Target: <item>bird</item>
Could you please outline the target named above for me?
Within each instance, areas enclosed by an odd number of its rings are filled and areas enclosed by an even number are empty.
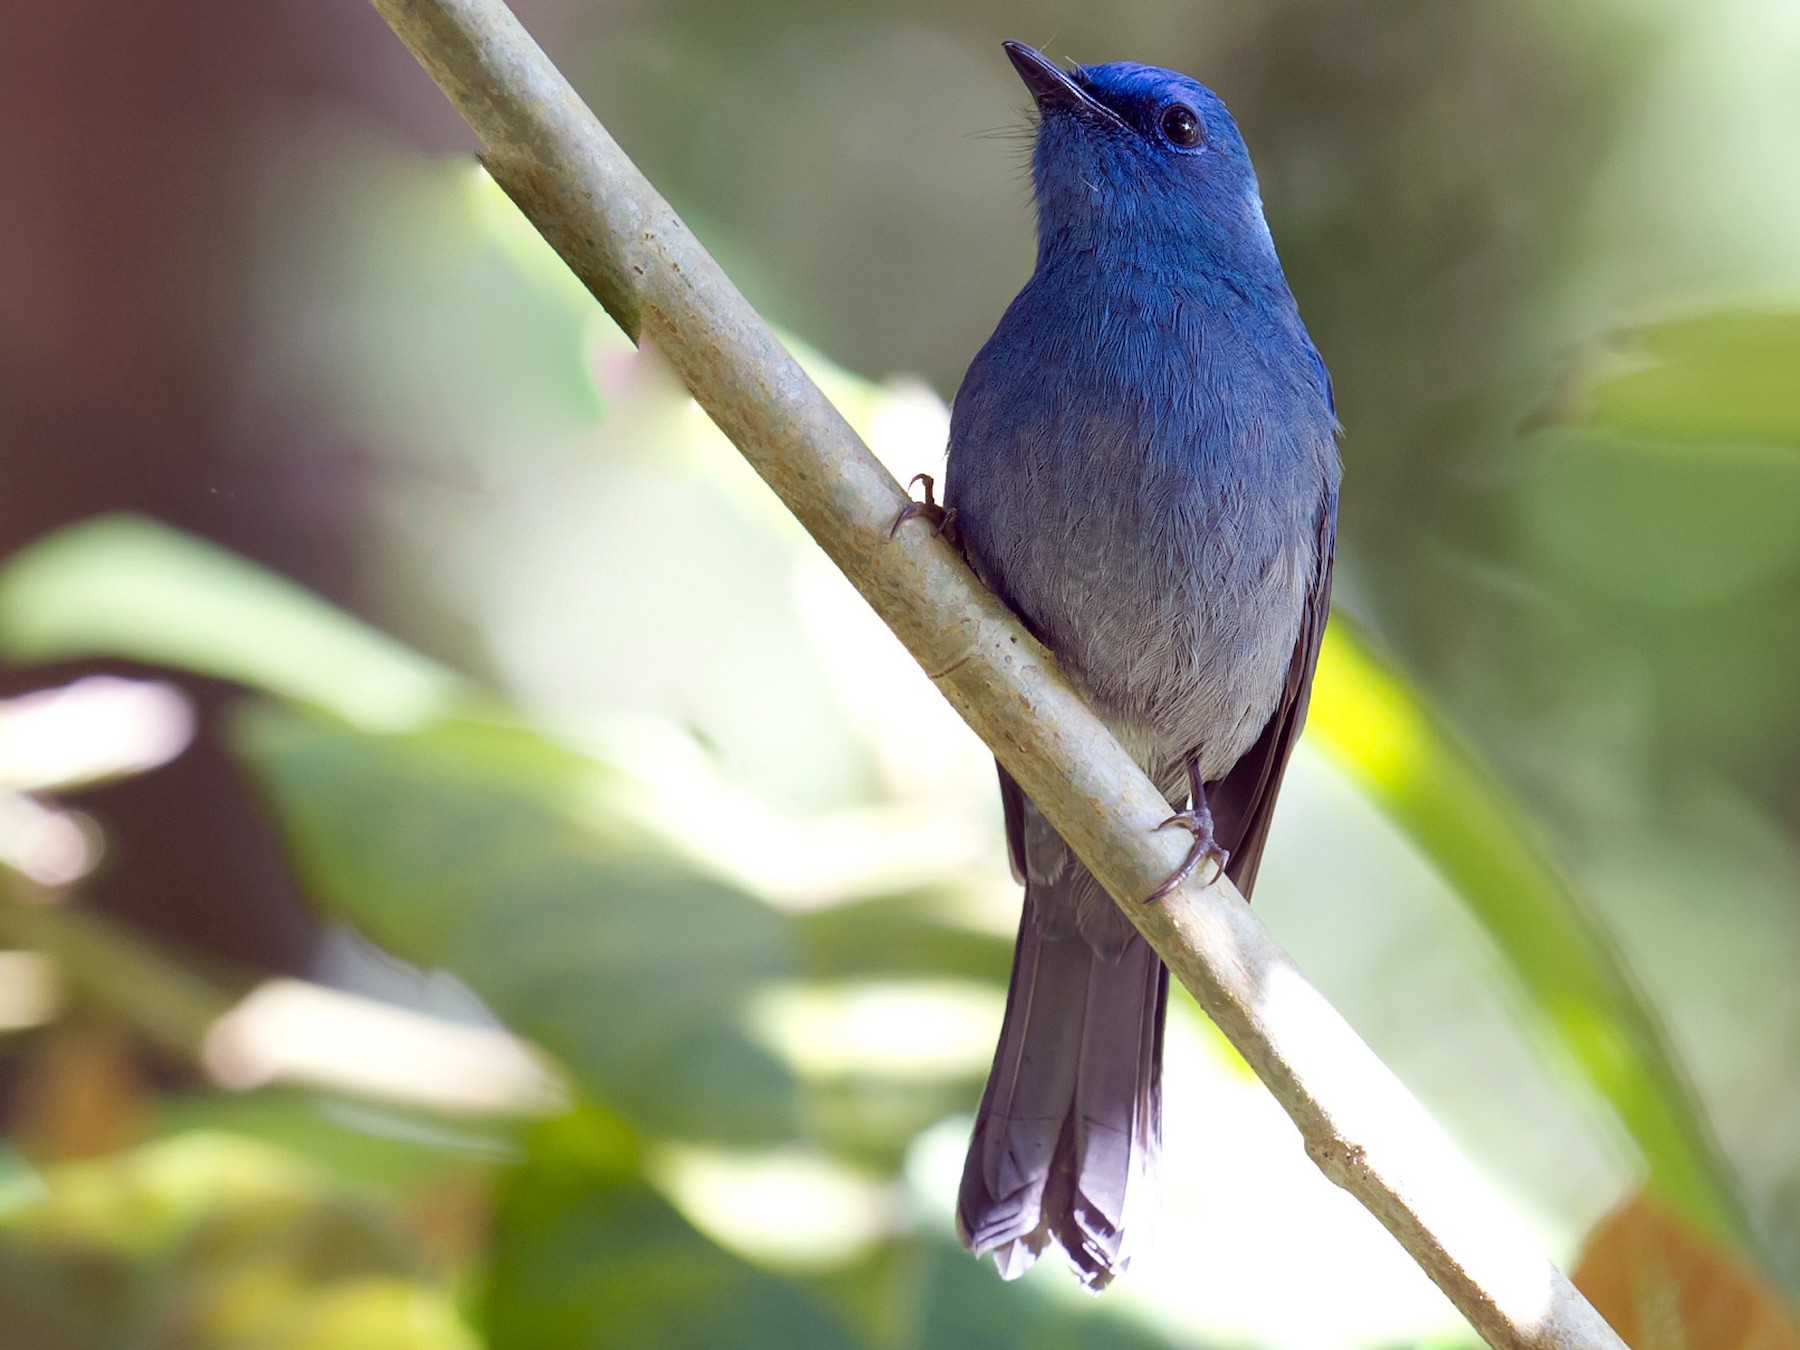
[[[1302,321],[1266,223],[1257,179],[1239,127],[1212,89],[1171,70],[1126,61],[1062,69],[1026,43],[1003,44],[1036,107],[1031,163],[1037,245],[1035,269],[971,364],[953,400],[942,506],[931,506],[982,581],[1016,613],[1175,808],[1168,822],[1192,834],[1186,858],[1152,903],[1201,864],[1225,873],[1246,898],[1252,891],[1285,767],[1301,729],[1330,600],[1340,475],[1339,428],[1330,376]],[[1002,1029],[975,1122],[957,1202],[957,1231],[976,1257],[991,1252],[1002,1278],[1017,1278],[1054,1244],[1086,1288],[1097,1293],[1126,1269],[1152,1198],[1161,1131],[1161,1067],[1169,973],[1140,934],[1001,766],[999,774],[1008,856],[1025,893]]]

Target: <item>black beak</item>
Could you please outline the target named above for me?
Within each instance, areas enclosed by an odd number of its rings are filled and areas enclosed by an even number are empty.
[[[1032,96],[1041,116],[1047,116],[1057,111],[1075,111],[1121,127],[1125,125],[1118,115],[1095,99],[1040,53],[1022,42],[1008,40],[1002,44],[1008,57]]]

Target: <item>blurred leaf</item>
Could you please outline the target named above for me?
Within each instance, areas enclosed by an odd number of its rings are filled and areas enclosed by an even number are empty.
[[[1636,1195],[1603,1219],[1588,1241],[1573,1274],[1576,1284],[1623,1339],[1637,1350],[1800,1350],[1800,1331],[1781,1299],[1728,1253],[1643,1195]]]
[[[975,928],[937,891],[930,887],[799,912],[794,919],[803,970],[815,992],[835,984],[842,988],[895,981],[972,981],[992,987],[997,1007],[1007,985],[1013,940]],[[968,1066],[942,1065],[931,1071],[885,1072],[870,1037],[850,1028],[849,1038],[874,1051],[847,1068],[826,1073],[802,1063],[804,1116],[810,1132],[839,1156],[880,1172],[898,1172],[914,1138],[934,1122],[971,1108],[986,1074],[988,1041],[976,1037],[981,1059]],[[821,1049],[820,1038],[809,1035],[814,1056]]]
[[[278,1150],[228,1134],[200,1131],[156,1142],[113,1157],[51,1166],[42,1173],[48,1192],[7,1219],[5,1230],[23,1242],[150,1256],[178,1251],[194,1243],[204,1229],[206,1243],[242,1245],[258,1234],[282,1232],[291,1219],[323,1201],[327,1190],[319,1174]],[[404,1271],[411,1265],[387,1229],[367,1228],[368,1252],[353,1258],[347,1248],[329,1255],[329,1260],[361,1270]]]
[[[318,706],[364,726],[388,727],[412,724],[452,704],[463,687],[456,675],[292,583],[221,548],[144,518],[114,515],[80,523],[41,539],[15,555],[0,572],[0,651],[18,661],[41,661],[101,655],[176,667],[240,682]]]
[[[191,1093],[161,1099],[149,1124],[156,1135],[177,1135],[200,1130],[222,1131],[274,1147],[314,1167],[341,1186],[391,1194],[417,1186],[441,1184],[447,1176],[487,1175],[516,1152],[512,1129],[450,1121],[385,1105],[346,1101],[297,1090],[269,1087],[250,1092]]]
[[[282,174],[269,207],[278,223],[267,239],[271,254],[254,278],[261,315],[259,364],[284,405],[330,410],[353,439],[384,451],[465,471],[497,456],[554,458],[589,435],[602,416],[584,341],[598,323],[591,299],[561,264],[556,278],[542,260],[549,247],[525,243],[512,208],[484,173],[462,156],[423,158],[414,152],[348,135],[284,148]]]
[[[147,1088],[127,1028],[103,1017],[78,1017],[57,1022],[34,1041],[23,1066],[10,1126],[14,1135],[33,1157],[43,1160],[64,1160],[105,1155],[138,1141],[147,1100]]]
[[[1791,452],[1800,446],[1800,312],[1726,313],[1641,329],[1613,340],[1536,421],[1572,428],[1554,439],[1530,482],[1529,521],[1536,535],[1583,580],[1618,598],[1660,607],[1708,604],[1800,565],[1800,457]]]
[[[403,1347],[407,1350],[472,1350],[473,1342],[445,1292],[423,1278],[423,1259],[386,1209],[334,1193],[321,1177],[275,1150],[224,1134],[194,1133],[100,1161],[47,1168],[44,1195],[0,1218],[0,1302],[7,1334],[35,1350],[103,1350],[122,1345],[191,1350],[299,1350],[302,1346]],[[327,1328],[335,1339],[305,1338]]]
[[[901,1172],[911,1146],[921,1132],[950,1116],[966,1115],[979,1100],[987,1066],[978,1072],[932,1078],[903,1078],[856,1074],[807,1079],[803,1086],[803,1113],[810,1135],[829,1148],[834,1156],[882,1175]]]
[[[930,978],[965,977],[1006,986],[1013,947],[1013,940],[971,928],[966,921],[946,917],[940,899],[929,890],[882,896],[803,911],[794,917],[805,974],[819,980],[910,975]]]
[[[61,978],[80,998],[126,1021],[147,1040],[180,1060],[194,1057],[213,1022],[231,1007],[232,993],[184,965],[179,958],[140,933],[97,912],[75,905],[40,905],[0,899],[0,939],[55,960]]]
[[[1800,312],[1739,313],[1716,314],[1654,327],[1627,336],[1629,358],[1637,368],[1600,378],[1576,395],[1575,423],[1633,438],[1712,444],[1741,443],[1800,447]]]
[[[1529,481],[1525,506],[1533,535],[1576,579],[1603,592],[1606,598],[1660,609],[1709,605],[1800,567],[1800,454],[1761,445],[1726,444],[1709,449],[1641,440],[1625,441],[1603,433],[1564,433],[1553,440]]]
[[[394,1278],[366,1278],[340,1282],[300,1302],[277,1319],[254,1318],[251,1331],[231,1344],[244,1350],[480,1350],[478,1341],[443,1294]]]
[[[1677,1068],[1659,1027],[1616,951],[1578,893],[1552,863],[1510,796],[1435,718],[1403,677],[1375,656],[1340,616],[1325,634],[1307,732],[1434,864],[1495,944],[1563,1051],[1615,1113],[1645,1158],[1651,1189],[1707,1232],[1741,1238],[1746,1231],[1732,1173],[1719,1152],[1703,1113]]]
[[[870,1344],[884,1350],[932,1350],[950,1345],[962,1350],[1144,1350],[1170,1346],[1171,1337],[1132,1321],[1115,1298],[1073,1303],[1052,1287],[1068,1277],[1049,1260],[1020,1282],[1001,1282],[988,1261],[979,1261],[943,1236],[896,1241],[879,1250],[871,1259],[821,1282],[847,1309]]]
[[[773,1346],[823,1350],[857,1344],[825,1308],[801,1288],[731,1255],[705,1238],[639,1178],[634,1146],[617,1124],[590,1110],[548,1123],[536,1131],[526,1162],[505,1182],[500,1199],[492,1271],[485,1298],[485,1321],[491,1350],[596,1350],[614,1346],[638,1350],[674,1350],[678,1347]]]
[[[368,734],[320,718],[262,706],[241,719],[237,742],[270,794],[311,890],[404,957],[457,972],[513,1027],[553,1053],[598,1097],[647,1130],[684,1136],[754,1140],[783,1137],[793,1129],[793,1085],[785,1070],[741,1031],[743,1001],[758,985],[792,974],[793,956],[785,919],[759,901],[699,874],[603,800],[608,784],[597,766],[518,727],[449,720],[412,733]]]
[[[43,1186],[38,1173],[24,1157],[4,1139],[0,1139],[0,1223],[22,1206],[41,1197]]]
[[[945,1239],[927,1243],[920,1300],[926,1313],[913,1344],[920,1350],[953,1344],[964,1350],[1009,1347],[1034,1350],[1145,1350],[1170,1344],[1167,1335],[1132,1324],[1104,1305],[1075,1308],[1057,1297],[1049,1297],[1029,1284],[999,1282],[986,1262],[979,1262]],[[1045,1272],[1064,1280],[1065,1271]]]

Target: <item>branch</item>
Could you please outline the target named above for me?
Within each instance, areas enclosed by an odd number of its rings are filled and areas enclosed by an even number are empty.
[[[692,394],[833,559],[1114,898],[1294,1119],[1316,1164],[1382,1222],[1493,1347],[1622,1347],[1622,1343],[1531,1239],[1397,1080],[1305,979],[1230,884],[1187,884],[1157,906],[1140,902],[1176,869],[1185,844],[1155,829],[1168,804],[1058,672],[1053,659],[975,579],[947,544],[924,527],[887,531],[909,499],[589,111],[500,0],[371,0],[481,138],[492,175],[633,340],[654,342],[678,369]]]

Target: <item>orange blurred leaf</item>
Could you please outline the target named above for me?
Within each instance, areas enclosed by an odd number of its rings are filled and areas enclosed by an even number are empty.
[[[14,1133],[26,1154],[40,1163],[107,1156],[135,1144],[141,1138],[146,1092],[135,1062],[127,1029],[102,1019],[73,1019],[43,1034],[28,1059],[15,1108]]]
[[[1593,1231],[1573,1275],[1576,1284],[1633,1350],[1800,1350],[1800,1334],[1785,1303],[1737,1255],[1706,1240],[1696,1230],[1640,1193],[1615,1208]]]

